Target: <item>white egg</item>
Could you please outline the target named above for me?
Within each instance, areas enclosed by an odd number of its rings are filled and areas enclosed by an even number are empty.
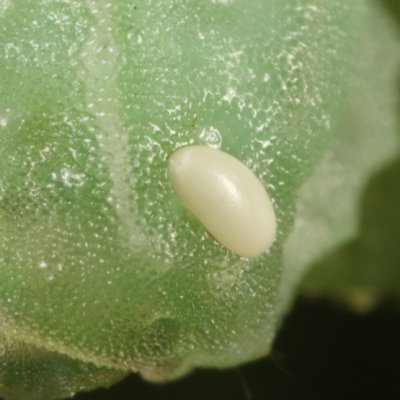
[[[236,158],[224,152],[206,146],[192,145],[179,148],[170,156],[168,164],[168,172],[173,188],[186,207],[204,226],[217,241],[231,251],[243,257],[252,258],[260,255],[269,249],[274,241],[276,234],[276,218],[271,201],[265,189],[260,181],[249,168]]]

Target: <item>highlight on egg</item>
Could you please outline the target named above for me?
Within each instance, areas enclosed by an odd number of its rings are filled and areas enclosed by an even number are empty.
[[[272,203],[262,183],[246,165],[228,153],[202,145],[188,145],[178,149],[168,158],[168,175],[173,188],[182,201],[185,207],[198,219],[210,234],[222,245],[237,255],[248,258],[256,257],[266,252],[272,245],[276,236],[276,218]]]

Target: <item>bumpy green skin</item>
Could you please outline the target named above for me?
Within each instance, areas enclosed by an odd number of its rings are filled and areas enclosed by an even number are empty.
[[[333,235],[341,235],[341,246],[325,247],[325,251],[313,259],[313,264],[303,283],[303,290],[309,293],[333,297],[349,303],[353,308],[362,311],[367,311],[383,298],[398,301],[400,292],[400,270],[399,266],[400,254],[399,240],[400,234],[400,123],[399,114],[400,26],[400,3],[393,0],[384,0],[380,5],[385,13],[378,14],[379,5],[369,13],[360,49],[364,62],[357,75],[365,78],[353,84],[353,106],[343,124],[343,132],[335,154],[341,154],[335,164],[350,171],[339,187],[335,190],[335,184],[326,189],[326,197],[336,204],[336,212],[320,206],[318,211],[313,214],[314,225],[320,238],[319,244],[323,247],[323,235],[317,221],[329,221],[331,240]],[[318,200],[321,204],[328,203],[319,197],[306,207],[311,210]],[[352,155],[349,143],[353,143],[357,156]],[[349,198],[354,198],[358,201],[352,204]],[[367,79],[373,75],[375,79]],[[351,227],[349,220],[354,222]]]
[[[72,397],[77,390],[89,390],[101,386],[108,386],[123,378],[127,374],[122,371],[96,367],[90,364],[74,360],[67,356],[37,348],[29,344],[21,343],[11,338],[0,336],[0,353],[2,365],[0,372],[0,392],[5,399],[26,400],[40,400],[44,398],[65,398]]]
[[[302,289],[307,294],[329,297],[343,301],[359,311],[368,311],[381,299],[389,297],[398,301],[400,290],[400,275],[399,270],[400,248],[398,242],[400,231],[400,165],[399,73],[400,69],[400,3],[396,0],[382,0],[381,2],[371,1],[363,12],[363,23],[356,43],[357,57],[352,60],[352,78],[346,97],[349,103],[339,122],[333,143],[312,176],[304,185],[298,195],[296,221],[292,232],[285,245],[285,263],[283,281],[280,291],[283,306],[287,307],[287,300],[303,278]]]
[[[213,1],[209,0],[73,1],[0,0],[0,329],[8,343],[48,350],[49,365],[66,363],[67,374],[56,372],[64,367],[45,369],[37,376],[30,366],[37,361],[22,357],[26,372],[26,398],[50,399],[65,396],[65,384],[57,394],[53,383],[70,375],[69,392],[109,383],[129,371],[138,371],[149,380],[160,381],[176,378],[196,366],[229,367],[267,354],[281,318],[279,291],[282,279],[283,245],[294,223],[296,192],[317,164],[330,139],[332,118],[342,97],[343,73],[346,67],[351,19],[358,14],[358,1],[254,0]],[[217,244],[183,208],[166,179],[166,159],[173,150],[190,142],[217,145],[249,165],[266,186],[274,202],[279,225],[278,238],[270,253],[253,260],[240,259]],[[20,399],[18,355],[11,345],[0,353],[8,374],[1,373],[0,393],[11,399]],[[86,362],[95,379],[80,372]]]

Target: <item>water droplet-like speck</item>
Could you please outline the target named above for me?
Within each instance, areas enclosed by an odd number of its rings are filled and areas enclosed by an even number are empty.
[[[45,261],[41,261],[39,264],[39,268],[42,269],[48,268],[47,267],[47,263]]]
[[[220,149],[222,144],[222,136],[220,132],[217,128],[211,126],[206,128],[205,128],[200,132],[199,137],[200,141],[202,142],[209,147],[216,149]]]

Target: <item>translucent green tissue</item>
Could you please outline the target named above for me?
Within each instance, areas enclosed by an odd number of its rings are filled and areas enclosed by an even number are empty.
[[[345,93],[357,34],[367,8],[366,1],[330,0],[148,0],[137,1],[69,0],[0,0],[0,333],[0,392],[7,400],[54,399],[114,382],[134,370],[153,382],[174,379],[196,367],[229,367],[267,355],[280,323],[296,291],[296,286],[308,265],[339,242],[351,229],[323,236],[314,243],[314,206],[307,208],[307,196],[316,199],[303,183],[319,191],[327,178],[335,182],[348,171],[322,170],[326,157],[341,154],[341,144],[333,140],[340,117],[351,102]],[[215,242],[198,222],[183,209],[166,178],[166,159],[173,150],[189,143],[202,143],[227,151],[246,163],[264,183],[275,205],[279,228],[277,241],[268,254],[252,260],[238,258]],[[359,142],[345,136],[346,155],[350,160]],[[379,161],[393,154],[393,141],[388,140],[379,156]],[[350,206],[346,227],[354,227],[354,211]],[[374,164],[356,166],[366,177]],[[357,192],[347,196],[348,204],[355,204]]]

